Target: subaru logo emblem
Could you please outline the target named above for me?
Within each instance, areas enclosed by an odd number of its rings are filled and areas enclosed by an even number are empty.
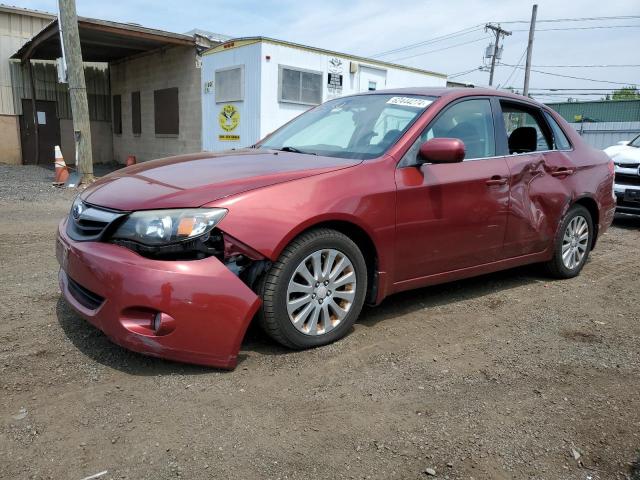
[[[73,208],[72,211],[72,215],[76,220],[79,219],[85,208],[84,204],[82,202],[78,202]]]

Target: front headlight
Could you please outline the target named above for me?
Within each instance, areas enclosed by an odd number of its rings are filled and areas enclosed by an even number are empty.
[[[113,234],[111,238],[115,240],[128,240],[151,246],[167,245],[197,238],[211,231],[227,214],[228,210],[217,208],[196,208],[192,209],[139,211],[131,213],[124,222]]]

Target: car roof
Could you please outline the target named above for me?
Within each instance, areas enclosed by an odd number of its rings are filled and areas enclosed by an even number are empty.
[[[459,98],[469,96],[497,96],[511,98],[515,100],[525,101],[541,105],[534,100],[530,98],[504,91],[487,88],[471,88],[457,87],[453,88],[443,87],[411,87],[407,88],[388,89],[365,92],[368,94],[383,94],[406,95],[420,95],[438,97]]]

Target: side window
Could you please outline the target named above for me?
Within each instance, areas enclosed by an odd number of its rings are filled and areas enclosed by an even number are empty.
[[[512,154],[531,153],[530,152],[551,150],[551,143],[547,133],[543,127],[539,117],[539,112],[517,104],[501,101],[502,113],[508,141],[509,153]]]
[[[425,142],[433,138],[458,138],[465,144],[465,160],[491,157],[495,156],[495,139],[491,106],[489,99],[473,99],[459,102],[447,108],[427,127],[405,155],[401,163],[413,163],[418,153],[420,146]]]
[[[547,112],[544,112],[545,117],[553,133],[554,149],[559,150],[567,150],[571,149],[571,145],[566,135],[555,119]]]

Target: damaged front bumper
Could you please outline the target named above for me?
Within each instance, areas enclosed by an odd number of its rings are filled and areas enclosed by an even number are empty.
[[[164,261],[148,259],[117,245],[99,242],[75,242],[67,236],[65,219],[59,224],[56,253],[61,268],[59,275],[60,288],[67,302],[83,317],[107,335],[114,343],[143,354],[184,362],[229,369],[233,369],[237,363],[238,351],[247,328],[260,305],[260,298],[216,257],[185,261]]]

